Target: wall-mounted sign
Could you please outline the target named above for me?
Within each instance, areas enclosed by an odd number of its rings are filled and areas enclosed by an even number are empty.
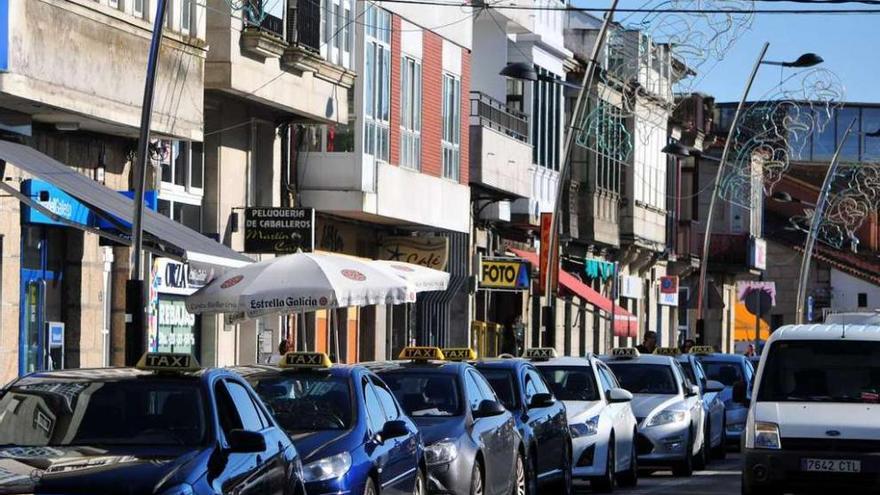
[[[550,253],[550,238],[552,226],[552,213],[543,212],[540,217],[541,227],[540,233],[539,274],[540,279],[539,287],[542,294],[546,293],[547,273],[547,267],[551,266],[551,292],[556,292],[559,278],[558,245],[554,245],[554,253]]]
[[[677,276],[660,276],[660,283],[659,304],[669,306],[678,306],[679,288],[679,280]]]
[[[192,267],[186,264],[178,262],[168,258],[154,258],[153,278],[154,277],[153,285],[158,293],[184,295],[190,295],[207,283],[209,276],[208,271],[200,267]]]
[[[314,250],[314,235],[315,213],[313,208],[300,208],[250,207],[245,209],[245,231],[244,250],[248,253],[262,253],[283,254],[294,253],[300,250],[310,252]]]
[[[479,284],[479,288],[484,289],[519,290],[529,290],[531,279],[530,275],[531,271],[531,265],[527,262],[523,260],[515,258],[483,258],[481,262]]]
[[[115,223],[107,220],[103,217],[92,213],[92,224],[103,230],[118,230],[117,224],[125,228],[131,228],[131,223],[116,217],[110,216]],[[146,208],[155,211],[158,209],[158,192],[154,190],[144,191],[144,204]],[[117,191],[122,195],[130,199],[134,199],[134,191],[127,191]]]
[[[755,269],[762,270],[766,270],[767,264],[767,248],[766,241],[761,238],[751,238],[750,241],[749,257],[750,261],[750,266]]]
[[[640,277],[634,276],[624,275],[620,277],[620,283],[619,296],[622,297],[634,299],[641,299],[643,296],[643,281]]]
[[[52,184],[36,179],[27,179],[21,183],[21,192],[43,207],[62,218],[78,224],[89,225],[90,215],[90,209],[78,200]],[[22,223],[28,223],[63,226],[67,224],[55,220],[24,203],[21,208]]]
[[[158,316],[157,345],[156,352],[196,353],[196,348],[198,328],[196,316],[186,310],[184,298],[171,296],[169,297],[160,297],[158,303]]]
[[[401,237],[387,237],[382,240],[379,255],[380,259],[406,262],[420,265],[439,270],[445,270],[447,265],[449,252],[449,243],[447,237],[433,236]]]

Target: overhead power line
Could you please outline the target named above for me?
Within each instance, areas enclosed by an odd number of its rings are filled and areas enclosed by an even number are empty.
[[[846,15],[859,14],[880,14],[880,8],[876,9],[750,9],[746,10],[730,9],[686,9],[664,8],[616,8],[615,13],[667,14],[671,13],[680,14],[768,14],[829,15],[842,14]],[[378,3],[395,3],[419,5],[496,10],[560,11],[574,12],[603,13],[610,12],[609,8],[594,8],[567,6],[533,6],[493,4],[489,5],[479,4],[475,5],[458,2],[449,2],[441,0],[374,0]],[[759,0],[765,2],[788,1],[790,0]],[[807,2],[802,0],[794,3],[808,3],[815,4],[820,2]],[[860,3],[875,0],[856,0]],[[880,6],[880,2],[870,4]]]

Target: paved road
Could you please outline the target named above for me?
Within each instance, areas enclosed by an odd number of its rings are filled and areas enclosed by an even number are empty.
[[[740,485],[740,457],[736,454],[730,453],[726,461],[715,461],[704,471],[699,471],[689,478],[674,478],[669,471],[659,471],[649,475],[642,474],[639,480],[638,487],[632,490],[618,489],[615,493],[630,495],[736,495],[741,494]],[[589,489],[578,490],[579,494],[586,494],[590,493]]]

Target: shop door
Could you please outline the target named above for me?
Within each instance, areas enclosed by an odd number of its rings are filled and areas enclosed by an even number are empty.
[[[61,299],[63,275],[63,252],[65,245],[65,234],[63,229],[34,226],[23,226],[22,230],[21,281],[19,367],[20,374],[62,367],[64,363],[50,363],[48,352],[47,321],[61,321]]]

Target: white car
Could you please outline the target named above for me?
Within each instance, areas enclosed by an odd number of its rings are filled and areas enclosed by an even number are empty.
[[[671,467],[675,476],[689,476],[693,473],[695,460],[702,455],[702,449],[706,448],[704,429],[704,412],[699,387],[690,383],[678,362],[671,357],[659,355],[642,355],[634,348],[613,349],[611,355],[602,357],[614,373],[622,386],[633,394],[634,398],[631,405],[639,425],[636,442],[639,462],[642,467]]]
[[[612,492],[616,484],[623,487],[636,486],[638,479],[638,468],[636,447],[634,442],[637,426],[630,404],[633,395],[621,388],[610,369],[593,355],[582,357],[556,357],[553,349],[529,349],[525,357],[532,360],[537,369],[541,372],[557,399],[562,401],[566,407],[568,421],[572,436],[574,466],[572,475],[575,480],[590,481],[593,490],[599,492]]]
[[[825,324],[784,326],[772,333],[763,351],[747,416],[743,444],[744,460],[742,476],[742,494],[779,494],[807,489],[828,493],[878,493],[880,489],[880,350],[880,326]]]

